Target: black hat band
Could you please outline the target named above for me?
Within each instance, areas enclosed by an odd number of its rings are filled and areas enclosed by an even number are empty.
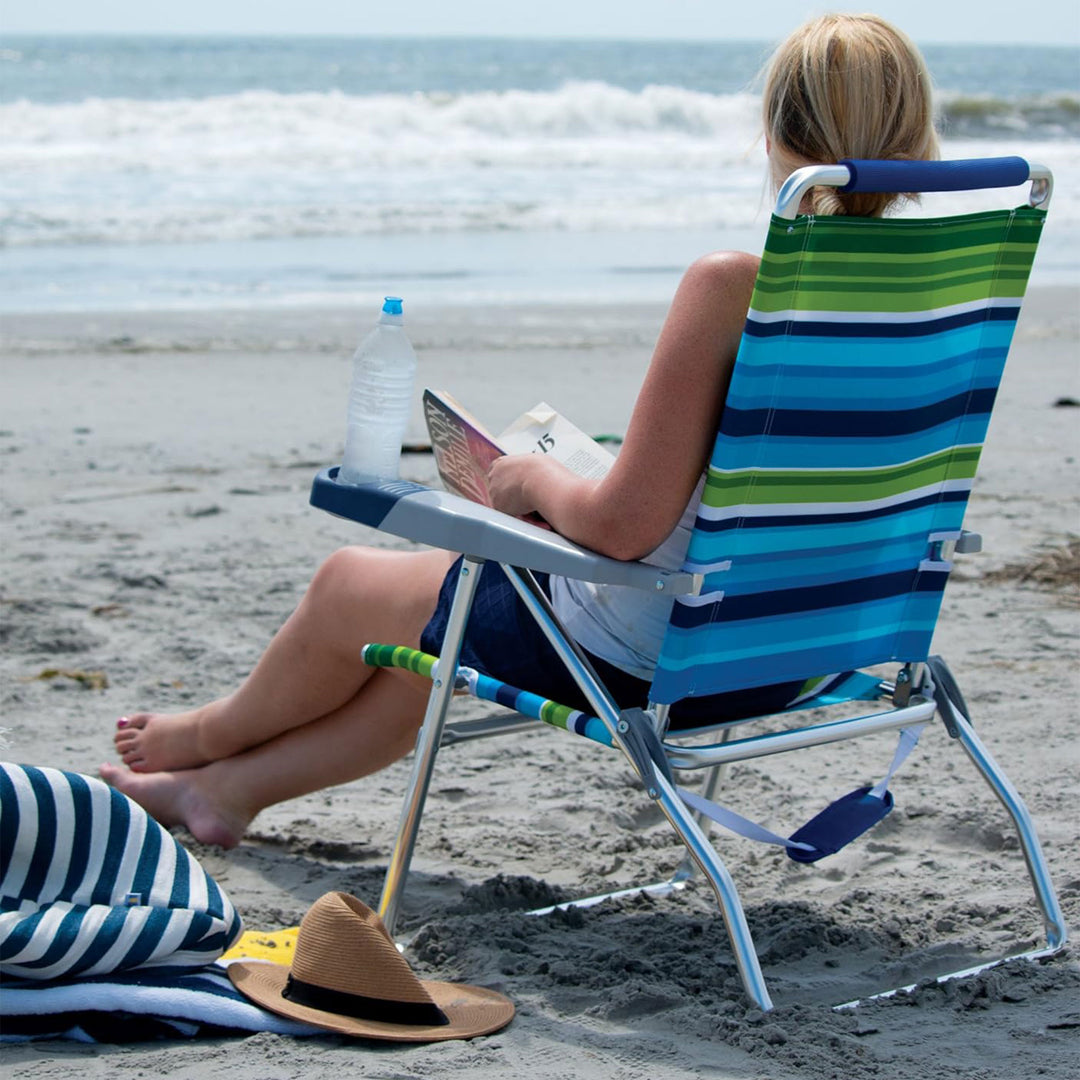
[[[296,1004],[339,1015],[372,1021],[422,1026],[444,1026],[451,1023],[445,1013],[434,1003],[393,1001],[329,989],[296,979],[290,974],[281,993],[282,997]]]

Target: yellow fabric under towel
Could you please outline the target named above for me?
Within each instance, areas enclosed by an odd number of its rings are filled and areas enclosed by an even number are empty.
[[[267,932],[259,931],[244,931],[238,942],[222,956],[222,960],[245,959],[256,959],[267,960],[287,966],[291,966],[298,932],[298,926],[285,929]]]

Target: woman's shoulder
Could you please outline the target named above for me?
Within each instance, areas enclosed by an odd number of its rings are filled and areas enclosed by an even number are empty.
[[[760,257],[746,252],[734,250],[725,250],[708,253],[695,260],[686,271],[684,277],[706,286],[710,285],[728,287],[737,284],[752,286],[756,277],[760,263]]]
[[[696,307],[701,303],[722,303],[725,310],[741,310],[744,316],[752,294],[761,258],[745,252],[732,250],[713,252],[702,256],[689,266],[683,276],[679,289],[680,295]]]

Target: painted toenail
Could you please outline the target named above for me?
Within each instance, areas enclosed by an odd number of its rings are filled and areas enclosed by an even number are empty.
[[[121,717],[117,722],[117,728],[120,729],[126,727],[129,721],[127,717]]]

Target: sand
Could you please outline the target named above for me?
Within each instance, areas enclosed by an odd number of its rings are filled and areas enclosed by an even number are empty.
[[[941,727],[933,725],[893,786],[898,808],[877,830],[839,855],[809,868],[738,839],[719,840],[745,902],[777,1008],[765,1016],[744,999],[710,890],[698,881],[670,900],[631,899],[534,919],[521,910],[548,900],[643,883],[670,872],[682,858],[679,845],[618,758],[550,729],[448,749],[439,759],[402,920],[419,973],[498,987],[519,1006],[513,1025],[489,1039],[415,1047],[269,1036],[128,1047],[41,1043],[2,1049],[8,1077],[317,1077],[746,1078],[1073,1077],[1080,1026],[1080,971],[1069,953],[837,1012],[830,1005],[1038,944],[1042,926],[1007,816]],[[0,593],[3,717],[10,760],[91,772],[110,755],[115,717],[137,709],[178,709],[227,691],[247,672],[323,557],[343,543],[401,544],[308,507],[311,476],[340,455],[348,356],[362,327],[355,311],[219,312],[6,317],[2,330],[3,585]],[[983,735],[1031,807],[1068,922],[1080,924],[1077,716],[1078,330],[1076,289],[1034,290],[1023,315],[966,525],[984,534],[986,552],[964,558],[951,584],[934,649],[950,659]],[[409,312],[424,385],[450,389],[496,428],[545,397],[592,433],[621,432],[663,313],[658,307],[584,306]],[[221,881],[252,930],[294,925],[319,894],[342,888],[375,905],[408,771],[408,760],[377,776],[266,810],[237,849],[226,853],[181,837]],[[881,775],[893,751],[887,739],[731,769],[723,790],[730,805],[788,832],[839,794]],[[429,456],[406,456],[403,475],[432,481]],[[485,707],[464,703],[456,715],[476,715]]]

